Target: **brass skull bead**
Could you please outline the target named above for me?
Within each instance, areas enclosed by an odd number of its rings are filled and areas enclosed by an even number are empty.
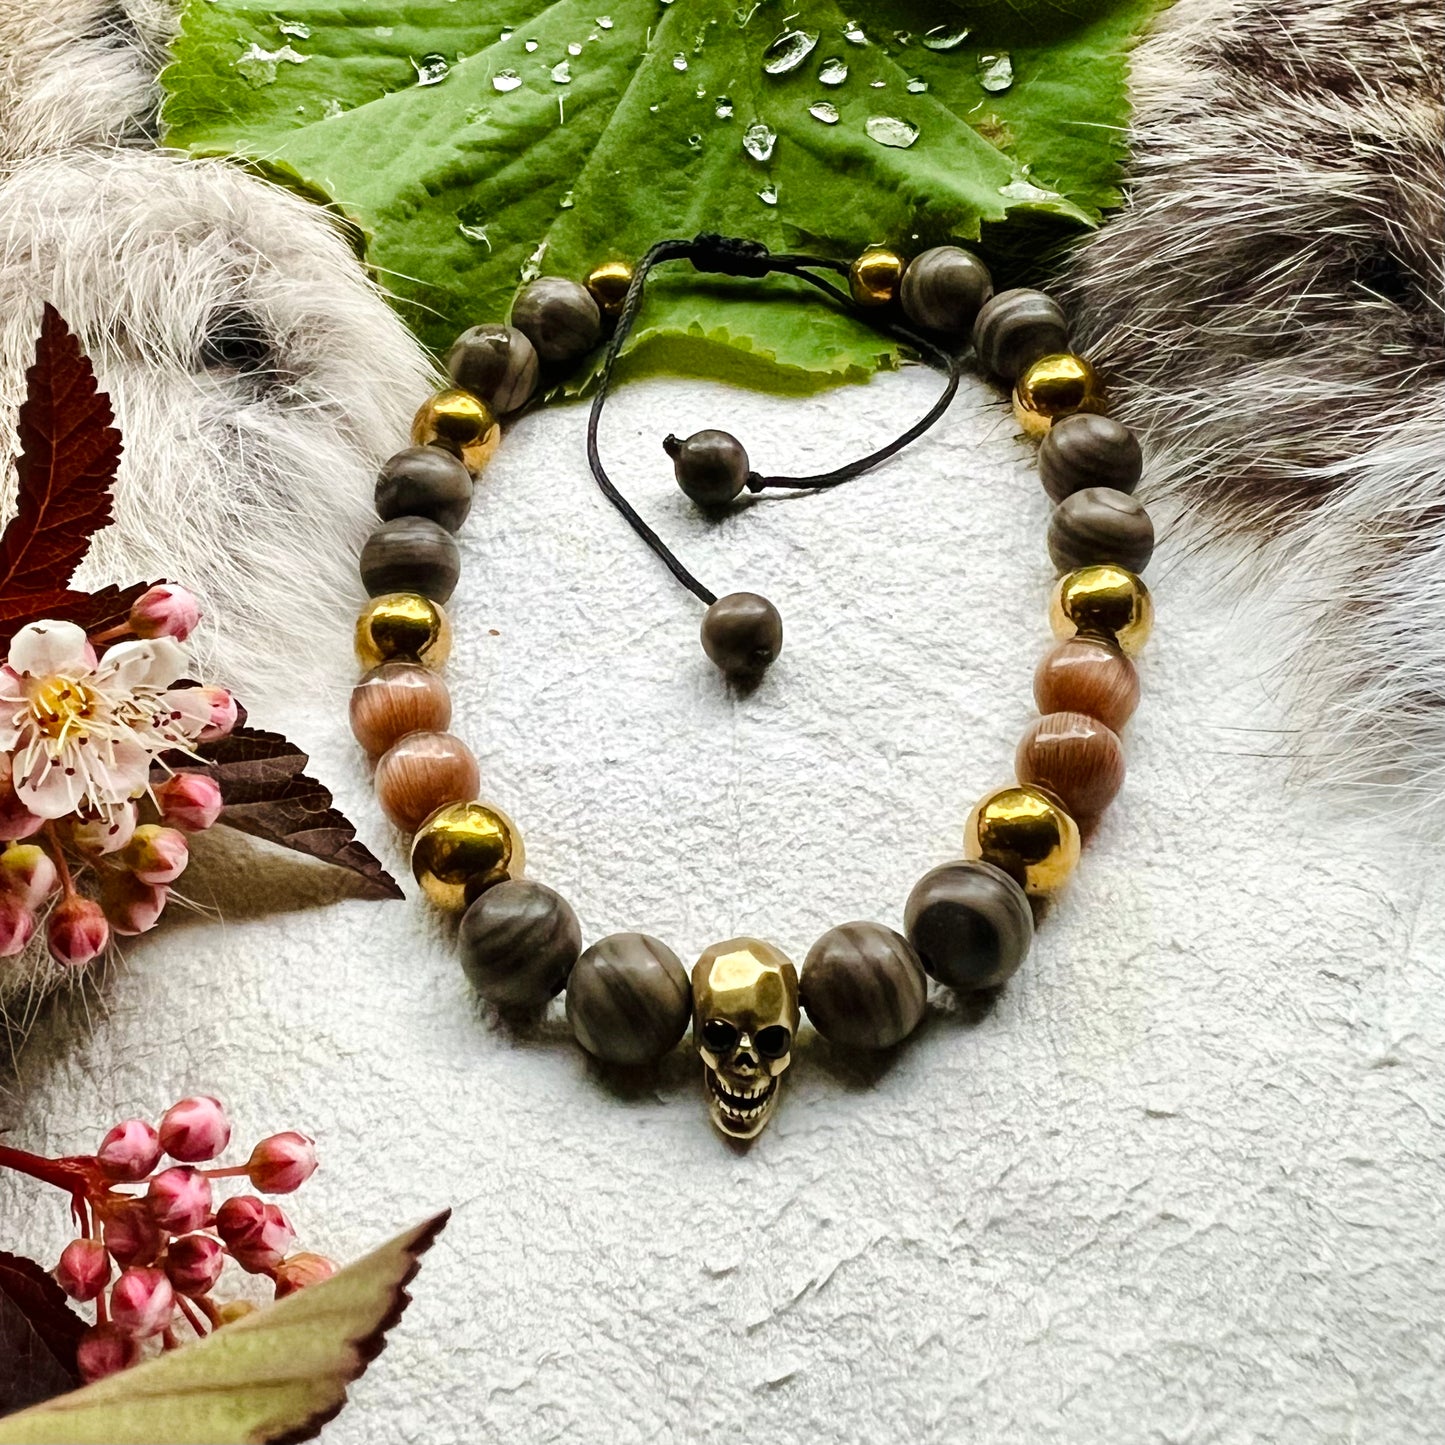
[[[743,1141],[758,1136],[776,1107],[781,1074],[788,1068],[800,1019],[798,974],[792,962],[775,946],[753,938],[740,937],[713,945],[701,957],[692,970],[694,1040],[702,1059],[712,1121],[725,1136]]]

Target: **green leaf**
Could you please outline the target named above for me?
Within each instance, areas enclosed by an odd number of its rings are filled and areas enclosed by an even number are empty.
[[[345,1404],[347,1385],[359,1377],[384,1346],[386,1334],[411,1300],[405,1289],[417,1272],[419,1259],[447,1222],[446,1212],[410,1230],[333,1276],[222,1328],[202,1340],[0,1420],[0,1445],[229,1445],[233,1442],[299,1441],[313,1437]]]
[[[360,230],[371,265],[425,341],[440,350],[462,326],[503,317],[521,280],[536,272],[581,276],[605,258],[638,256],[657,240],[709,229],[845,258],[876,242],[910,252],[948,241],[978,242],[1011,280],[1011,245],[1032,251],[1092,225],[1115,200],[1123,138],[1127,46],[1162,0],[1016,0],[959,6],[932,0],[875,0],[855,10],[827,0],[464,0],[311,0],[190,0],[164,85],[167,140],[198,154],[238,154],[278,179],[329,201]],[[632,368],[698,371],[800,392],[896,363],[897,349],[864,324],[799,298],[791,281],[732,283],[660,275],[632,340]],[[817,46],[795,71],[765,74],[763,51],[790,27],[819,35]],[[917,128],[914,143],[899,149],[869,135],[881,117]],[[1013,78],[1005,90],[984,88],[984,57],[1007,55]],[[742,138],[757,123],[777,135],[766,160],[747,154]],[[831,58],[849,67],[842,85],[823,84],[819,67]],[[866,44],[852,43],[845,33],[855,13],[865,16]],[[968,27],[965,41],[942,51],[925,42]],[[837,124],[825,124],[809,112],[819,102],[836,107]]]

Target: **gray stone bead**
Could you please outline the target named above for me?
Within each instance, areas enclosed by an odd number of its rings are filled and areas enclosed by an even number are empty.
[[[530,880],[516,879],[499,882],[482,893],[468,908],[460,924],[459,941],[463,970],[479,994],[492,1004],[505,1009],[537,1009],[562,990],[581,950],[580,925],[570,905],[550,888]]]
[[[405,516],[425,517],[454,534],[469,514],[473,496],[473,482],[466,468],[456,456],[436,446],[420,446],[406,449],[392,456],[383,466],[376,485],[375,502],[377,513],[384,522]]]
[[[910,942],[894,931],[873,922],[854,922],[831,929],[819,938],[807,955],[801,974],[800,1001],[814,1027],[831,1042],[843,1047],[873,1050],[890,1048],[905,1039],[921,1020],[926,1004],[927,986],[923,966]]]
[[[756,678],[775,660],[781,650],[783,635],[782,621],[777,609],[766,599],[753,593],[733,593],[718,599],[706,611],[701,628],[701,641],[705,653],[726,675],[741,679]]]
[[[1056,420],[1040,445],[1038,463],[1041,482],[1050,498],[1058,504],[1074,493],[1090,487],[1107,487],[1125,493],[1133,493],[1142,474],[1142,452],[1136,435],[1121,423],[1103,414],[1079,412]]]
[[[663,442],[664,449],[673,460],[676,480],[680,488],[691,500],[704,507],[723,507],[735,500],[745,487],[750,469],[748,455],[736,437],[726,431],[707,429],[682,439],[670,435]]]
[[[1067,351],[1067,325],[1061,308],[1052,298],[1036,290],[1017,288],[999,293],[986,302],[979,311],[973,330],[973,343],[980,365],[988,372],[1012,384],[1030,364],[1042,357]]]
[[[1048,550],[1056,568],[1062,573],[1093,564],[1110,563],[1141,574],[1151,559],[1155,543],[1153,523],[1142,504],[1124,492],[1104,487],[1092,487],[1071,494],[1054,510],[1048,530]]]
[[[525,406],[536,389],[538,375],[538,354],[527,336],[515,326],[489,324],[470,327],[458,336],[447,356],[448,370],[455,384],[487,402],[499,417]]]
[[[371,534],[361,553],[360,570],[363,585],[371,597],[394,592],[418,593],[437,602],[447,602],[460,576],[460,556],[455,538],[442,526],[423,516],[401,516],[383,523]]]
[[[601,939],[585,950],[573,968],[567,983],[566,1016],[580,1045],[590,1053],[605,1062],[622,1065],[641,1065],[655,1062],[679,1043],[691,1018],[692,998],[689,976],[677,956],[656,938],[640,933],[618,933]]]
[[[968,336],[980,309],[993,293],[992,277],[984,263],[971,253],[955,246],[939,246],[923,252],[907,265],[900,288],[900,300],[903,311],[912,322],[925,330],[947,333],[960,339]]]
[[[559,277],[542,277],[529,283],[516,297],[512,310],[511,323],[530,341],[540,359],[553,362],[574,361],[596,345],[601,333],[601,314],[593,297],[580,283]]]
[[[905,907],[905,928],[929,975],[962,992],[998,987],[1019,968],[1031,945],[1034,929],[1032,910],[1023,889],[1002,869],[983,861],[958,861],[935,868],[921,878],[912,891]]]

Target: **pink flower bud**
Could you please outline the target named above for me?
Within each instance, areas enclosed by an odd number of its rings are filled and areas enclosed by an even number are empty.
[[[216,686],[206,686],[202,691],[210,705],[210,719],[198,737],[200,742],[215,741],[228,735],[236,726],[239,716],[238,706],[233,696],[227,689]]]
[[[51,912],[47,927],[47,943],[51,954],[58,962],[73,967],[80,967],[90,962],[104,951],[110,940],[110,928],[101,907],[94,901],[78,896],[71,896],[61,900]]]
[[[295,1131],[289,1131],[263,1139],[255,1146],[247,1164],[248,1177],[253,1186],[265,1193],[274,1194],[292,1192],[307,1180],[318,1166],[314,1141]]]
[[[59,885],[58,871],[49,853],[39,845],[14,843],[0,852],[0,893],[19,901],[26,909],[34,909],[48,899]]]
[[[205,1234],[189,1234],[171,1242],[168,1248],[164,1266],[173,1287],[180,1294],[191,1297],[205,1295],[214,1287],[222,1271],[224,1263],[224,1252],[219,1242]]]
[[[70,840],[78,852],[88,857],[106,856],[122,849],[132,840],[138,821],[138,812],[134,802],[128,802],[116,809],[109,818],[93,817],[77,818],[69,828]]]
[[[255,1196],[242,1195],[226,1200],[216,1215],[216,1228],[232,1256],[247,1272],[268,1274],[280,1265],[296,1237],[290,1222],[277,1206],[267,1204]]]
[[[170,889],[164,885],[147,883],[127,873],[111,873],[103,880],[101,905],[114,933],[119,936],[130,937],[145,933],[154,927],[163,913],[170,896]]]
[[[124,863],[139,880],[151,884],[168,884],[176,880],[184,871],[189,860],[189,847],[184,834],[175,829],[152,824],[138,827],[124,854]]]
[[[104,1136],[95,1158],[106,1179],[116,1182],[135,1182],[149,1175],[159,1160],[162,1150],[158,1133],[150,1124],[137,1118],[118,1123]]]
[[[163,1171],[151,1180],[146,1197],[152,1217],[163,1232],[169,1234],[183,1234],[202,1228],[210,1217],[212,1206],[211,1183],[206,1176],[187,1166],[174,1166]]]
[[[337,1265],[326,1257],[316,1253],[302,1252],[286,1258],[274,1273],[275,1297],[279,1299],[298,1290],[331,1277],[337,1272]]]
[[[162,1269],[152,1267],[126,1269],[111,1289],[110,1300],[112,1320],[118,1329],[134,1338],[141,1339],[160,1333],[171,1321],[175,1306],[174,1289]]]
[[[0,958],[13,958],[23,952],[33,936],[37,926],[37,917],[21,900],[0,894]]]
[[[188,833],[205,831],[216,824],[223,807],[221,786],[209,775],[198,773],[179,773],[154,787],[154,793],[164,824]]]
[[[82,1238],[71,1242],[65,1249],[54,1272],[56,1280],[67,1295],[80,1302],[92,1301],[101,1293],[110,1279],[112,1269],[110,1255],[99,1241]]]
[[[131,1198],[112,1209],[103,1222],[103,1239],[105,1247],[122,1268],[153,1262],[159,1253],[163,1242],[161,1233],[151,1216],[144,1198]]]
[[[193,632],[200,619],[200,608],[197,599],[186,589],[170,584],[161,584],[151,588],[133,604],[128,618],[131,631],[142,638],[170,637],[182,642]]]
[[[173,1158],[184,1163],[196,1163],[213,1159],[225,1149],[231,1137],[231,1125],[220,1102],[211,1096],[196,1096],[184,1099],[171,1106],[162,1117],[159,1130],[160,1141],[164,1150]]]
[[[123,1332],[112,1323],[92,1326],[80,1339],[77,1346],[77,1364],[82,1380],[90,1383],[129,1367],[139,1360],[141,1351],[138,1341]]]

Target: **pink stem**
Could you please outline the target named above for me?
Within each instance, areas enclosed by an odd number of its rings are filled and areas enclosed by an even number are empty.
[[[250,1168],[246,1165],[237,1165],[218,1168],[199,1170],[201,1174],[210,1179],[218,1179],[248,1176]]]
[[[178,1305],[198,1337],[204,1336],[207,1331],[201,1318],[189,1301],[184,1296],[176,1295]]]

